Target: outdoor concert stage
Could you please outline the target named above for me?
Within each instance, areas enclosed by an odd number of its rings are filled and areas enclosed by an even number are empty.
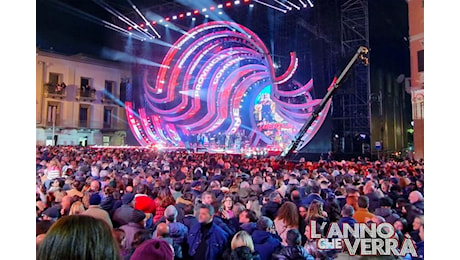
[[[178,39],[164,56],[160,68],[155,71],[145,69],[140,71],[138,87],[142,89],[142,105],[125,102],[126,114],[132,134],[139,145],[145,147],[162,147],[186,149],[202,148],[212,152],[259,153],[279,153],[289,145],[304,123],[321,101],[322,97],[313,97],[312,92],[314,85],[312,79],[306,82],[299,82],[294,79],[299,66],[299,60],[295,52],[290,52],[290,64],[283,73],[275,73],[274,62],[264,42],[251,30],[234,22],[214,21],[196,26]],[[307,145],[318,132],[325,119],[331,104],[330,100],[304,136],[299,150]],[[327,152],[330,147],[325,147],[322,152]]]

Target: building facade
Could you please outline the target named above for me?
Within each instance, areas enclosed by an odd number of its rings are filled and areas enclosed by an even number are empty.
[[[126,85],[131,77],[130,68],[125,65],[113,62],[91,58],[80,54],[68,56],[37,50],[36,59],[36,144],[41,145],[124,145],[128,129],[124,107],[124,103],[126,92]]]
[[[412,98],[412,112],[414,128],[414,159],[420,159],[424,157],[424,0],[408,0],[409,10],[409,34],[410,46],[411,68],[411,78],[410,82]]]

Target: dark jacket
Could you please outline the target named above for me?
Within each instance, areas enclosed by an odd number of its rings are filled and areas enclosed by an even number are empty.
[[[200,223],[196,223],[198,224],[193,225],[189,232],[187,240],[189,247],[189,255],[194,256],[197,252],[198,247],[203,239],[205,240],[207,245],[206,250],[206,254],[205,259],[220,259],[222,254],[227,246],[228,241],[229,237],[220,227],[213,223],[209,231],[204,238],[201,233],[201,227]]]
[[[317,200],[323,203],[323,205],[325,201],[322,199],[320,195],[313,193],[310,194],[306,197],[303,199],[302,200],[302,205],[304,205],[308,207],[311,203],[312,202],[314,201],[312,200]]]
[[[374,213],[376,215],[380,216],[384,218],[386,222],[388,222],[392,224],[397,220],[401,218],[400,217],[395,211],[390,208],[377,208]]]
[[[250,235],[252,235],[252,234],[257,228],[257,224],[254,222],[248,222],[250,223],[245,223],[240,225],[240,230],[244,230],[245,231]]]
[[[259,253],[260,255],[260,259],[263,260],[270,260],[272,256],[273,253],[279,251],[282,247],[280,237],[266,231],[259,230],[255,230],[252,234],[252,237],[255,251]]]
[[[350,225],[351,226],[352,226],[356,223],[358,222],[353,218],[351,217],[342,217],[338,222],[339,227],[342,229],[343,227],[343,223],[346,223]]]
[[[221,228],[229,237],[232,237],[236,231],[237,230],[232,229],[222,218],[218,216],[214,216],[214,220],[213,220],[215,224]]]
[[[184,224],[176,222],[172,223],[168,223],[169,230],[169,237],[172,238],[173,242],[173,246],[175,255],[175,257],[179,258],[183,258],[183,251],[182,249],[184,245],[185,245],[187,241],[188,229]]]
[[[273,220],[277,217],[278,211],[281,206],[280,204],[272,201],[270,201],[268,202],[262,206],[261,211],[262,215],[265,216],[269,217],[272,221]]]
[[[416,216],[425,214],[424,213],[424,205],[423,201],[420,201],[413,204],[408,205],[406,208],[407,213],[406,218],[408,223],[411,224],[412,224]]]
[[[186,215],[181,221],[177,221],[184,224],[188,229],[190,231],[192,226],[198,223],[198,221],[195,216],[191,215]]]
[[[101,200],[100,207],[101,208],[106,211],[110,214],[114,205],[115,199],[114,201],[113,195],[109,195],[105,197]]]
[[[234,249],[235,250],[230,250],[230,248],[227,248],[222,257],[225,260],[261,260],[260,255],[256,252],[251,252],[250,248],[245,246],[241,246]]]
[[[211,192],[215,197],[217,202],[218,201],[223,201],[223,199],[225,194],[220,190],[211,190]]]
[[[372,213],[378,208],[380,207],[380,199],[379,195],[375,192],[371,192],[373,193],[365,194],[369,199],[369,205],[368,210]]]
[[[273,254],[273,259],[288,260],[314,260],[313,256],[310,255],[305,248],[299,245],[295,246],[289,246],[285,247],[278,253]]]

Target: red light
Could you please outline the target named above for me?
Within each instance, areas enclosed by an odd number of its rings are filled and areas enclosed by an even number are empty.
[[[244,3],[249,3],[251,1],[249,0],[243,0]]]
[[[199,14],[199,10],[195,10],[194,9],[193,14],[197,15],[195,14]]]
[[[209,10],[214,11],[215,10],[215,6],[211,6],[209,9]]]
[[[139,25],[141,28],[144,28],[145,25],[143,23]]]
[[[130,25],[128,28],[128,30],[132,30],[133,29]]]
[[[166,21],[170,21],[170,17],[166,17],[165,19]]]
[[[228,2],[224,5],[227,7],[231,7],[232,5],[232,3],[230,2]]]
[[[179,18],[183,18],[184,16],[183,12],[182,14],[179,14]]]
[[[152,21],[153,26],[154,25],[157,24],[157,21]]]

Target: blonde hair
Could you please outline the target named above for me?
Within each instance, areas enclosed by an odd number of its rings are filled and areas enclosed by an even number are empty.
[[[85,208],[82,202],[81,201],[77,201],[73,203],[69,211],[69,215],[78,215],[84,212],[85,210]]]
[[[245,246],[249,248],[252,251],[250,252],[254,252],[254,246],[252,238],[246,231],[242,230],[242,231],[237,232],[234,236],[231,242],[231,249],[233,250],[239,247]]]

